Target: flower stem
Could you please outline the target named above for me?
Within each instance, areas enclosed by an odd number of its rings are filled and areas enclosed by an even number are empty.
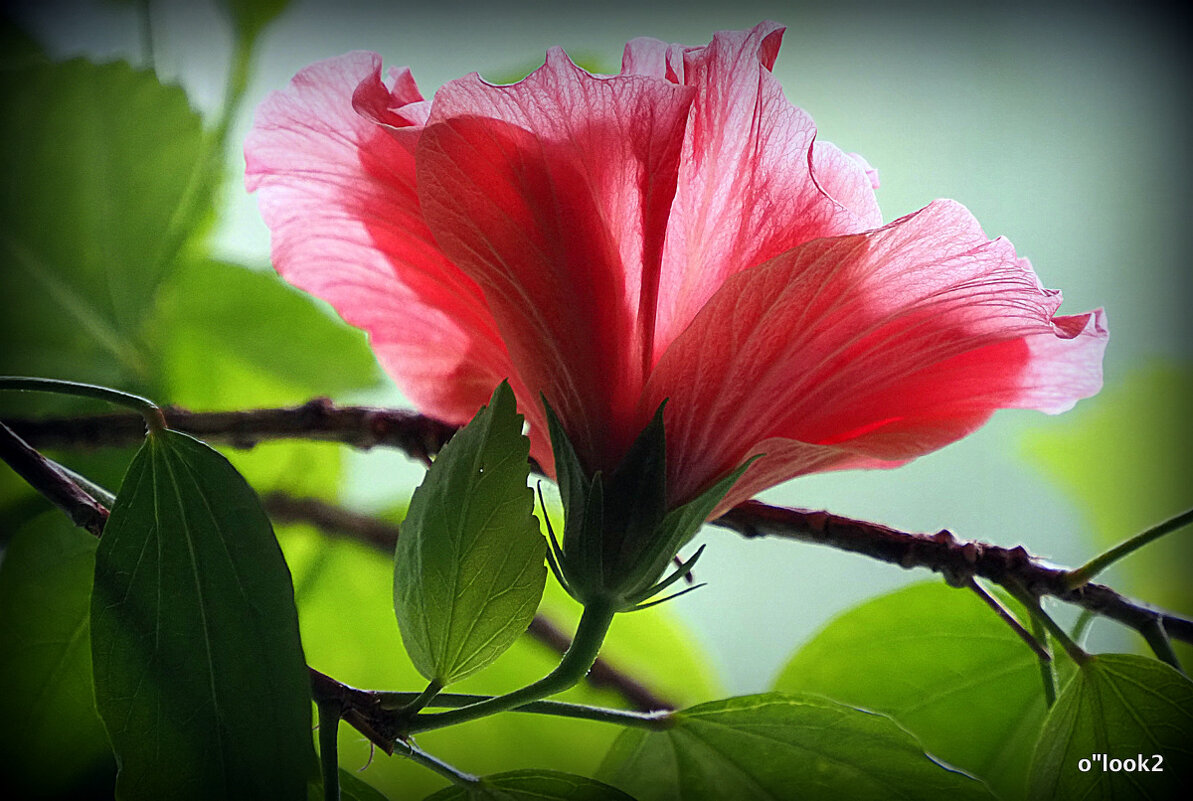
[[[625,726],[658,730],[669,728],[673,724],[672,709],[649,712],[639,712],[558,701],[540,700],[521,705],[510,710],[514,712],[549,715],[602,722]],[[491,699],[493,696],[474,694],[445,693],[436,696],[427,706],[432,707],[457,709]],[[399,710],[410,704],[420,694],[411,692],[375,692],[382,708]]]
[[[151,433],[163,431],[168,427],[162,410],[150,400],[137,395],[105,387],[83,383],[44,378],[11,376],[0,376],[0,390],[36,391],[70,395],[98,399],[117,405],[133,409],[143,417]]]
[[[1193,523],[1193,509],[1189,509],[1124,541],[1078,568],[1068,571],[1065,582],[1071,590],[1084,585],[1099,573],[1117,561],[1145,545],[1167,534]]]
[[[420,714],[411,723],[409,734],[448,726],[516,708],[568,689],[583,679],[595,661],[615,613],[612,603],[602,600],[587,604],[581,617],[572,643],[555,669],[543,679],[508,694],[494,697],[446,712]]]

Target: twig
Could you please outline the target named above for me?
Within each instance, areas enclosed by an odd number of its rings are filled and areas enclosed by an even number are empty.
[[[438,452],[455,431],[455,427],[409,411],[368,407],[342,407],[320,397],[298,406],[244,411],[212,412],[192,412],[175,407],[162,407],[169,428],[197,436],[207,441],[244,449],[251,448],[264,441],[279,439],[296,439],[338,442],[362,449],[380,446],[394,447],[425,463]],[[122,446],[140,442],[144,437],[144,424],[139,416],[118,413],[86,416],[10,420],[10,427],[37,448]]]
[[[315,498],[298,498],[283,492],[275,491],[262,496],[263,504],[270,517],[279,522],[301,522],[311,524],[329,536],[348,538],[363,542],[387,553],[393,553],[400,527],[384,520],[354,512]],[[618,693],[634,710],[647,711],[675,708],[675,704],[660,696],[632,677],[599,656],[585,680],[594,688],[611,690]],[[561,656],[571,646],[571,637],[542,615],[536,615],[528,628],[528,634]]]
[[[978,576],[1008,588],[1008,582],[1018,582],[1035,593],[1050,595],[1143,632],[1161,624],[1170,637],[1193,644],[1193,620],[1131,601],[1103,584],[1089,583],[1070,589],[1068,570],[1043,564],[1021,547],[1009,549],[978,542],[958,542],[948,530],[932,535],[915,534],[818,511],[779,508],[747,501],[712,523],[748,536],[775,536],[819,544],[861,554],[907,568],[923,567],[942,573],[955,584],[964,584],[966,576]],[[246,448],[268,439],[291,438],[337,441],[363,449],[381,445],[397,448],[426,463],[452,435],[456,427],[411,412],[363,407],[340,407],[323,398],[296,407],[229,412],[196,413],[174,408],[164,408],[169,426],[217,443]],[[10,427],[34,447],[68,447],[130,444],[143,438],[142,420],[132,415],[9,420]]]
[[[824,545],[864,555],[906,568],[924,567],[943,574],[954,584],[964,584],[964,576],[977,576],[999,584],[1014,594],[1016,585],[1026,587],[1035,595],[1049,595],[1119,622],[1140,632],[1159,621],[1171,637],[1193,644],[1193,620],[1128,599],[1105,585],[1090,583],[1071,589],[1067,586],[1068,570],[1040,562],[1021,546],[1009,548],[973,541],[959,542],[947,529],[931,535],[909,533],[820,511],[775,507],[749,500],[711,523],[736,531],[746,537],[773,536]]]
[[[54,464],[28,445],[7,426],[0,421],[0,460],[4,461],[27,482],[69,516],[73,523],[99,537],[108,517],[108,510],[63,473]]]

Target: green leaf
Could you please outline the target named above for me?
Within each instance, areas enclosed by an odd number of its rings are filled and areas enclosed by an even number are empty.
[[[8,543],[0,570],[0,722],[0,754],[4,755],[1,785],[11,797],[79,793],[79,784],[93,779],[110,780],[115,768],[104,730],[94,708],[88,616],[97,539],[74,526],[57,509],[32,519]]]
[[[310,665],[352,686],[371,688],[421,689],[422,678],[403,648],[395,626],[392,595],[392,557],[356,542],[328,539],[309,526],[287,525],[277,531],[295,580],[304,648]],[[468,772],[483,775],[519,769],[553,770],[592,776],[620,728],[571,718],[509,713],[418,735],[419,747]],[[674,704],[689,705],[723,695],[710,671],[710,660],[695,636],[675,619],[674,611],[665,605],[638,613],[616,617],[601,655]],[[368,765],[359,776],[394,799],[420,798],[446,785],[446,780],[411,760],[372,755],[369,743],[349,725],[341,725],[338,748],[341,766],[354,773]],[[559,654],[530,636],[523,636],[494,664],[451,688],[463,692],[494,694],[512,691],[542,677],[559,663]],[[540,611],[565,632],[573,631],[579,608],[555,582],[549,582]],[[558,697],[562,700],[601,706],[624,706],[618,694],[582,683]]]
[[[394,607],[404,644],[422,675],[445,686],[485,667],[507,649],[528,626],[541,599],[546,577],[545,542],[533,513],[533,494],[527,485],[529,441],[521,432],[523,419],[517,412],[513,391],[504,381],[495,391],[490,402],[444,447],[414,495],[395,550]]]
[[[1104,654],[1083,665],[1062,692],[1044,724],[1032,762],[1029,783],[1030,799],[1170,799],[1179,797],[1179,788],[1193,781],[1193,681],[1160,661],[1131,655]]]
[[[509,772],[483,777],[478,786],[466,788],[458,785],[447,788],[427,797],[424,801],[634,801],[631,797],[621,791],[595,780],[575,775],[553,771],[526,770]]]
[[[386,796],[379,791],[356,776],[354,772],[339,768],[339,776],[340,792],[342,801],[386,801]],[[307,786],[307,801],[324,801],[322,778],[315,778]]]
[[[188,435],[170,431],[151,435],[130,466],[97,551],[91,617],[96,703],[121,764],[116,794],[123,799],[305,798],[307,775],[313,767],[309,686],[301,647],[289,573],[269,523],[253,491],[222,456]]]
[[[180,88],[163,86],[152,72],[136,70],[124,63],[98,65],[78,59],[70,62],[34,64],[0,71],[0,105],[5,121],[0,133],[0,259],[6,280],[0,316],[0,372],[54,376],[128,387],[131,380],[145,381],[151,372],[139,328],[152,303],[158,285],[173,264],[162,258],[162,234],[169,226],[203,153],[201,122]]]
[[[326,396],[377,385],[381,375],[363,334],[340,321],[308,295],[292,288],[272,272],[257,272],[238,265],[202,260],[186,262],[162,287],[153,318],[147,324],[147,330],[160,356],[162,383],[171,402],[209,410],[302,402],[314,395]]]
[[[617,739],[597,777],[624,790],[640,801],[671,799],[720,801],[724,799],[849,799],[853,800],[902,798],[959,800],[992,798],[985,785],[932,759],[914,738],[886,716],[849,707],[817,696],[774,693],[723,700],[697,706],[675,714],[673,727],[663,731],[627,730]]]
[[[1022,798],[1033,741],[1047,711],[1036,656],[976,595],[934,582],[910,586],[861,604],[831,621],[793,656],[776,681],[774,689],[787,692],[812,692],[840,702],[885,713],[918,737],[931,753],[986,780],[1004,798]]]
[[[220,0],[219,4],[229,16],[236,27],[239,36],[250,41],[256,38],[262,30],[286,9],[291,0]]]

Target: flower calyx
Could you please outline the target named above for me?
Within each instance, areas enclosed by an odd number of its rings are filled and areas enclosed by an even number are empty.
[[[664,578],[663,573],[750,464],[746,462],[717,481],[696,498],[671,509],[667,499],[666,450],[663,416],[665,400],[628,450],[619,465],[607,475],[598,470],[590,476],[583,467],[565,430],[544,396],[544,403],[555,460],[557,481],[564,509],[564,530],[561,544],[549,524],[548,562],[558,581],[573,598],[585,605],[595,602],[609,603],[618,611],[636,611],[671,599],[701,586],[689,587],[660,599],[650,600],[688,574],[703,552],[703,547]]]

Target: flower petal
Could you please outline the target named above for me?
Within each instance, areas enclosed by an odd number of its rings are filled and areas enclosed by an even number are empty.
[[[245,147],[247,188],[257,192],[261,212],[272,233],[272,259],[277,270],[289,282],[329,302],[348,323],[366,330],[380,362],[420,410],[450,422],[467,422],[512,368],[479,288],[440,252],[422,218],[415,189],[414,149],[427,108],[407,69],[393,72],[390,87],[382,81],[380,56],[358,52],[312,65],[298,74],[286,90],[273,93],[259,108]]]
[[[882,224],[870,179],[863,165],[830,145],[815,142],[815,128],[808,114],[788,102],[771,72],[784,28],[767,21],[746,32],[718,32],[707,47],[687,49],[683,54],[682,80],[697,91],[683,149],[680,173],[664,256],[654,354],[656,360],[727,278],[811,239],[870,230]],[[657,74],[661,65],[673,60],[678,48],[637,40],[627,47],[627,66]]]
[[[492,86],[474,75],[449,83],[438,92],[418,152],[418,190],[428,224],[445,253],[481,286],[512,358],[525,384],[546,394],[588,470],[611,469],[638,431],[632,427],[653,332],[656,286],[666,220],[674,190],[678,157],[691,91],[669,82],[637,76],[595,77],[579,69],[558,49],[549,52],[546,65],[516,85]]]
[[[673,502],[681,502],[753,454],[766,452],[734,488],[721,510],[779,481],[807,472],[854,467],[891,467],[946,445],[979,427],[998,408],[1023,407],[1058,412],[1099,391],[1106,332],[1102,312],[1055,318],[1060,293],[1041,288],[1031,268],[1004,239],[988,241],[967,209],[950,201],[938,201],[877,231],[810,242],[729,279],[660,361],[646,389],[640,415],[669,396],[666,421]]]

